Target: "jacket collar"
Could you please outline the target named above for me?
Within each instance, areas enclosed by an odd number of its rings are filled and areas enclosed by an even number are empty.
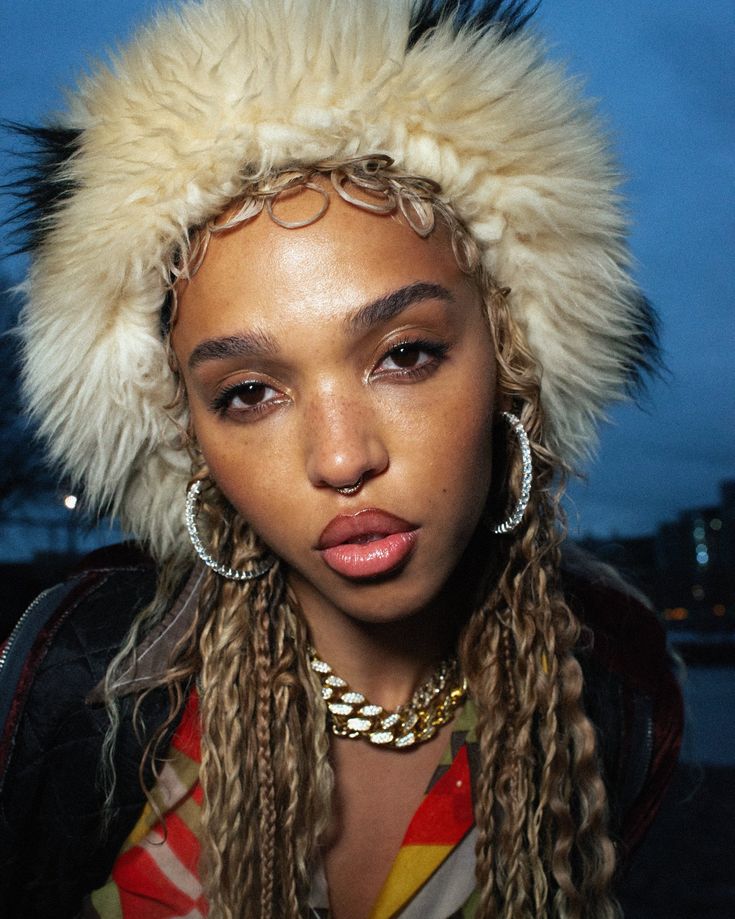
[[[197,561],[181,591],[170,609],[158,624],[130,654],[114,684],[109,687],[110,694],[115,697],[121,697],[159,684],[164,680],[169,664],[171,652],[190,625],[196,613],[201,587],[206,570],[205,566]],[[103,678],[88,695],[86,701],[91,704],[104,702],[105,696],[105,681]]]

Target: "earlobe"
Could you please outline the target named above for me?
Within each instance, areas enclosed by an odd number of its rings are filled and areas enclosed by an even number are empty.
[[[495,417],[499,420],[504,413],[512,412],[514,407],[511,395],[498,389],[496,392],[495,401]]]

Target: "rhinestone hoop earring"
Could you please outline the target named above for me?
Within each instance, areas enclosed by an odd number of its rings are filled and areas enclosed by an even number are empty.
[[[529,502],[532,479],[532,459],[528,436],[522,424],[517,416],[509,412],[503,412],[502,416],[517,436],[521,452],[522,462],[522,471],[521,492],[513,511],[504,521],[493,528],[494,534],[505,534],[516,528],[521,521]]]
[[[208,553],[203,544],[196,525],[196,519],[202,486],[202,481],[195,481],[189,488],[187,493],[185,514],[186,524],[190,539],[195,550],[200,559],[210,568],[223,578],[238,581],[247,581],[259,578],[269,571],[275,562],[275,557],[269,558],[262,566],[248,570],[239,570],[220,564]]]

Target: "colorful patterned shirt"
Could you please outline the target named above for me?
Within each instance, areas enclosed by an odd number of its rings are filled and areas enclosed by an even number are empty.
[[[107,883],[88,897],[83,915],[103,919],[197,919],[208,914],[198,873],[200,850],[199,835],[202,792],[199,780],[200,740],[198,721],[198,697],[192,692],[172,743],[171,751],[152,794],[158,811],[148,804],[117,857]],[[474,828],[471,765],[475,758],[474,708],[468,701],[454,720],[451,738],[424,797],[409,824],[398,853],[371,913],[371,919],[472,919],[475,913]],[[328,894],[323,865],[315,870],[309,901],[313,918],[329,919]]]

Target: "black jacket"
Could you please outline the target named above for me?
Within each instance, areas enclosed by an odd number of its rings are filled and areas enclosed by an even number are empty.
[[[148,695],[143,706],[144,737],[137,737],[131,726],[132,692],[121,697],[123,724],[114,758],[117,775],[114,820],[106,836],[100,832],[101,797],[99,775],[102,739],[106,729],[106,712],[94,692],[138,611],[152,599],[156,572],[146,563],[89,569],[35,602],[12,637],[8,655],[0,665],[0,716],[5,723],[0,745],[0,914],[4,919],[77,916],[83,896],[107,881],[113,862],[146,803],[137,775],[146,739],[168,714],[167,692],[159,688]],[[598,729],[603,770],[610,795],[613,831],[626,852],[638,843],[653,818],[674,767],[682,729],[681,698],[668,661],[662,629],[640,602],[608,583],[568,573],[566,580],[568,598],[585,625],[585,638],[578,654],[585,676],[585,708]],[[191,579],[147,647],[148,670],[156,668],[156,655],[176,636],[194,594]],[[131,691],[146,684],[146,668],[128,674]]]

